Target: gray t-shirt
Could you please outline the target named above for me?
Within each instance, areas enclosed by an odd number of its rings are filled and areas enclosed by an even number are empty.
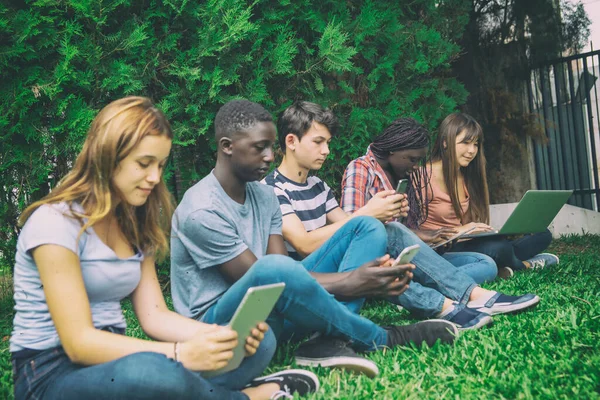
[[[59,245],[75,253],[79,259],[85,287],[90,304],[94,327],[99,329],[110,326],[125,329],[126,324],[121,308],[120,301],[134,291],[140,280],[143,255],[139,253],[127,259],[119,259],[114,251],[101,241],[93,229],[89,229],[77,239],[82,225],[77,220],[71,217],[69,206],[65,203],[41,206],[28,219],[18,238],[14,278],[14,296],[16,312],[10,346],[11,352],[27,349],[42,350],[59,346],[60,341],[48,309],[38,269],[32,257],[31,251],[37,247],[47,244]],[[81,205],[73,204],[74,211],[81,212]]]
[[[231,286],[216,267],[233,259],[248,249],[259,259],[266,254],[269,235],[282,235],[282,219],[278,201],[271,187],[255,182],[246,183],[246,201],[242,206],[228,196],[212,172],[187,191],[176,210],[172,220],[171,257],[171,289],[175,310],[184,316],[199,319]]]

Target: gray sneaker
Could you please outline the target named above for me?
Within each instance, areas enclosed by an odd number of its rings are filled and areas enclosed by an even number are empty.
[[[530,269],[542,269],[551,265],[559,264],[559,259],[556,255],[549,253],[541,253],[525,261],[531,265]]]
[[[339,368],[358,373],[364,374],[371,378],[376,377],[379,373],[379,369],[375,363],[359,355],[349,346],[347,342],[339,338],[318,336],[317,338],[311,339],[299,346],[295,354],[295,360],[297,365],[301,366]]]

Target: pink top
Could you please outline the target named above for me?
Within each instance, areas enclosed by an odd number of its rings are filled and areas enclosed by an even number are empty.
[[[454,211],[449,194],[443,192],[436,181],[437,176],[432,172],[430,181],[433,194],[430,191],[428,198],[428,216],[426,221],[420,225],[420,229],[438,229],[444,227],[458,227],[463,225],[462,223]],[[466,196],[465,200],[461,202],[461,207],[464,212],[469,208],[469,195],[466,186],[464,186]]]

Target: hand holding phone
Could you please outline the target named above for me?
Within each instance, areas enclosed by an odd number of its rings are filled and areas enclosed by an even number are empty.
[[[408,179],[400,179],[398,182],[396,189],[396,193],[399,194],[404,194],[405,196],[405,200],[402,201],[404,201],[407,199],[406,194],[408,187],[409,182]],[[402,214],[400,215],[404,215],[399,218],[399,222],[403,223],[405,222],[406,216],[407,214]],[[406,213],[406,211],[403,211],[403,213]],[[405,203],[408,204],[408,202]]]
[[[417,255],[420,250],[420,246],[419,244],[415,244],[404,249],[402,251],[396,259],[393,264],[393,266],[401,265],[410,263],[415,256]]]
[[[408,180],[406,179],[400,179],[397,186],[396,191],[399,194],[406,194],[406,193],[408,186]]]

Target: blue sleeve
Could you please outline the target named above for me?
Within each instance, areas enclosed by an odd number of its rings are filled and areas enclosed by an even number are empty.
[[[187,217],[182,223],[176,233],[197,266],[202,269],[220,265],[233,259],[245,251],[248,247],[240,237],[237,232],[234,226],[222,216],[213,211],[205,210],[198,210]]]
[[[20,241],[22,246],[22,250],[27,253],[39,246],[47,244],[59,245],[73,252],[78,255],[82,252],[81,243],[86,234],[81,235],[78,246],[78,238],[82,227],[77,219],[70,217],[69,207],[65,204],[59,204],[55,205],[44,205],[40,207],[30,216],[22,230],[20,237]]]

